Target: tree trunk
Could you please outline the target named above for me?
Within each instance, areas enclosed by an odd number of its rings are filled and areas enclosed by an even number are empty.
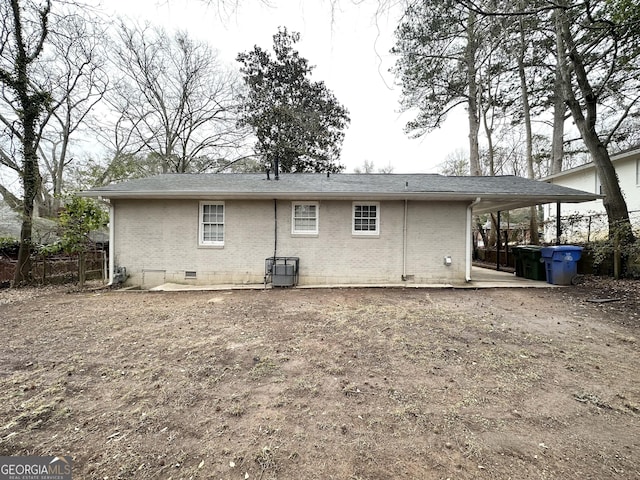
[[[567,57],[561,56],[558,63],[562,77],[563,91],[566,103],[584,142],[589,151],[601,183],[605,197],[603,203],[608,216],[609,236],[612,240],[618,234],[622,245],[627,244],[635,240],[631,226],[627,205],[620,188],[618,177],[607,150],[596,131],[597,113],[597,97],[591,86],[583,60],[576,47],[568,20],[559,8],[556,12],[557,31],[561,44],[566,51]],[[584,106],[580,104],[574,93],[571,82],[571,73],[574,73]],[[567,65],[567,58],[571,62],[571,66]]]
[[[79,254],[78,261],[79,283],[79,288],[83,288],[85,283],[86,277],[86,254],[84,251],[80,251]]]
[[[520,18],[520,47],[517,57],[518,69],[521,91],[521,99],[523,111],[526,139],[526,151],[527,173],[529,179],[534,179],[533,156],[533,140],[530,109],[528,84],[527,86],[524,58],[526,53],[526,44],[524,27]],[[539,245],[537,210],[535,205],[530,208],[530,244]]]
[[[496,216],[493,212],[490,215],[491,224],[491,228],[487,246],[497,247],[500,241],[499,234],[499,229]]]
[[[619,234],[620,242],[624,245],[633,242],[635,239],[632,230],[627,205],[620,188],[618,177],[607,150],[604,146],[593,128],[584,128],[585,132],[581,134],[589,150],[603,189],[602,194],[604,194],[603,203],[608,217],[609,237],[614,238],[616,234]],[[576,122],[579,128],[581,126]]]
[[[478,216],[477,215],[475,219],[476,222],[476,226],[480,235],[482,239],[483,243],[485,249],[488,249],[489,245],[489,239],[486,233],[486,231]]]
[[[554,80],[553,95],[554,93],[553,129],[550,173],[555,174],[562,171],[564,150],[564,125],[566,110],[563,82],[563,72],[566,66],[565,57],[565,47],[560,33],[559,24],[562,13],[556,10],[556,70]]]
[[[70,134],[68,125],[72,122],[69,109],[66,116],[66,123],[63,127],[62,136],[62,144],[60,156],[58,162],[54,163],[55,170],[52,174],[53,190],[53,198],[51,202],[50,215],[56,217],[61,207],[62,186],[64,181],[63,173],[67,162],[67,157]]]
[[[467,31],[467,43],[465,59],[467,64],[468,78],[468,103],[469,143],[470,157],[469,161],[470,169],[470,175],[474,176],[478,176],[482,174],[480,164],[479,153],[478,134],[480,126],[477,101],[478,89],[476,75],[476,58],[477,46],[475,36],[475,26],[476,16],[473,12],[469,12]]]
[[[487,144],[487,161],[489,169],[489,176],[495,176],[495,155],[493,137],[493,130],[492,125],[490,125],[488,121],[487,114],[491,106],[492,101],[491,94],[489,94],[488,104],[486,108],[483,106],[481,109],[482,113],[482,117]],[[477,134],[476,136],[476,146],[477,144]]]
[[[37,156],[38,138],[36,131],[37,123],[48,97],[44,92],[38,91],[33,92],[29,76],[29,67],[41,53],[48,32],[47,25],[51,4],[47,0],[37,12],[41,29],[40,35],[35,36],[31,35],[25,40],[21,15],[22,11],[19,0],[11,0],[12,19],[4,19],[10,23],[9,27],[15,46],[15,55],[13,62],[11,75],[0,66],[0,78],[4,87],[8,87],[15,92],[21,113],[20,123],[23,130],[21,142],[23,161],[22,177],[23,189],[22,222],[18,260],[14,278],[14,286],[24,285],[32,280],[31,261],[30,255],[32,244],[32,224],[34,201],[39,189],[41,181]],[[32,47],[32,52],[28,51],[28,47]]]
[[[557,65],[554,86],[554,101],[553,122],[552,145],[550,170],[549,174],[556,174],[561,172],[563,167],[564,143],[564,127],[566,108],[562,92],[562,84],[560,70]]]
[[[24,160],[23,191],[24,190],[22,214],[22,223],[20,237],[20,245],[16,270],[14,277],[14,286],[20,286],[32,282],[31,256],[30,258],[32,246],[32,223],[34,206],[34,202],[40,183],[40,177],[38,167],[38,161],[36,151],[34,147],[35,143],[35,124],[37,120],[37,105],[32,105],[27,102],[27,109],[29,113],[25,114],[23,150]]]

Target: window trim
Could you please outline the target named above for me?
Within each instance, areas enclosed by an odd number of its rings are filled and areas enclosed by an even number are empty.
[[[351,217],[352,235],[360,237],[377,237],[380,235],[381,225],[381,215],[380,202],[370,201],[365,202],[361,201],[357,201],[352,203]],[[363,231],[355,229],[356,211],[357,206],[376,206],[376,214],[375,221],[376,229],[373,231]]]
[[[224,246],[226,234],[225,228],[226,222],[226,209],[224,201],[200,201],[199,204],[198,227],[198,247],[209,247],[220,248]],[[223,241],[203,241],[204,231],[204,207],[209,205],[222,206],[223,208],[222,216],[223,236]]]
[[[315,201],[291,201],[291,234],[298,236],[317,236],[319,233],[319,202]],[[303,205],[315,206],[315,230],[296,230],[295,225],[295,210],[296,206],[300,206]]]

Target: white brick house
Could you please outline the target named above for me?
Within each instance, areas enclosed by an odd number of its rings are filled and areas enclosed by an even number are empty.
[[[426,174],[403,175],[311,174],[283,174],[277,180],[262,174],[169,174],[97,188],[83,194],[109,201],[111,220],[111,272],[118,266],[125,267],[129,276],[127,283],[148,288],[168,282],[194,284],[239,284],[262,283],[265,275],[265,259],[272,256],[299,257],[299,285],[464,283],[471,280],[471,214],[556,201],[587,201],[596,198],[593,194],[515,177],[448,177]]]
[[[571,227],[565,224],[562,234],[562,240],[571,242],[592,240],[599,235],[607,236],[607,216],[601,197],[587,202],[561,205],[560,218],[575,217]],[[611,160],[616,171],[622,192],[627,204],[631,219],[636,225],[640,224],[640,148],[612,155]],[[594,164],[591,162],[547,177],[541,180],[552,184],[600,194],[601,186]],[[555,203],[544,206],[545,232],[545,240],[552,242],[556,237],[556,223],[557,209]],[[583,219],[578,222],[578,216]]]

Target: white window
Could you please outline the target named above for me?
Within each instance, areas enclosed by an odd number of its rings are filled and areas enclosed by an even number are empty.
[[[357,235],[379,235],[380,227],[380,206],[378,202],[368,203],[357,203],[353,202],[353,213],[352,234]]]
[[[298,234],[317,235],[319,230],[318,226],[319,224],[318,218],[319,210],[318,202],[292,202],[292,234]]]
[[[199,229],[199,245],[204,246],[224,246],[224,224],[225,220],[224,213],[224,202],[200,202]]]

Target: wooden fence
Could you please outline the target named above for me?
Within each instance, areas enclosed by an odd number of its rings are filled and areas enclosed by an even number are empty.
[[[38,284],[61,283],[73,282],[78,280],[78,255],[53,255],[49,256],[35,255],[32,258],[32,271],[34,282]],[[105,278],[106,274],[106,264],[107,262],[106,251],[98,250],[86,253],[86,279],[98,279]],[[16,258],[0,257],[0,287],[8,287],[13,279],[17,263]]]

